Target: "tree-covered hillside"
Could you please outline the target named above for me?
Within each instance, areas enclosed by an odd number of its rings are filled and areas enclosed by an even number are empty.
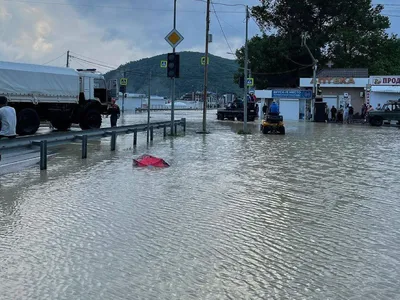
[[[149,75],[150,70],[152,74],[151,85],[151,94],[169,97],[170,95],[171,80],[167,76],[167,70],[160,67],[160,62],[167,59],[167,54],[163,54],[154,57],[133,61],[121,66],[117,69],[106,74],[106,79],[119,78],[123,77],[123,72],[126,71],[128,80],[127,92],[134,93],[147,93],[148,89]],[[176,78],[176,89],[177,97],[189,92],[203,90],[204,76],[204,67],[201,63],[201,58],[205,54],[196,52],[180,52],[180,78]],[[208,77],[208,91],[222,93],[232,92],[237,93],[242,93],[238,85],[234,83],[234,75],[238,69],[238,65],[235,60],[231,60],[212,55],[210,55]]]

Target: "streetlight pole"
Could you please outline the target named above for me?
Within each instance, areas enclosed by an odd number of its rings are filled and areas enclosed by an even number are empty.
[[[206,34],[205,53],[205,57],[204,76],[204,80],[203,101],[203,120],[202,133],[207,133],[206,126],[206,121],[207,101],[207,91],[208,71],[208,54],[209,34],[210,14],[210,4],[211,0],[207,0],[207,5],[206,26]]]
[[[243,98],[244,104],[244,115],[243,130],[246,135],[247,132],[247,120],[248,116],[247,107],[247,88],[248,68],[248,30],[249,12],[247,4],[246,6],[246,28],[245,47],[245,51],[244,70],[244,100]]]
[[[125,90],[122,96],[123,97],[122,100],[122,115],[124,112],[124,104],[127,90],[126,92],[126,87],[125,85]],[[123,78],[126,78],[127,75],[125,70],[124,72],[123,74]]]
[[[171,106],[171,134],[173,137],[174,133],[174,111],[175,93],[175,77],[173,77],[172,80],[172,87]],[[177,0],[174,0],[174,12],[173,27],[174,31],[176,28],[176,4]],[[174,46],[173,49],[173,53],[177,52],[176,51]]]
[[[313,97],[311,100],[311,111],[312,119],[310,120],[314,121],[314,105],[315,97],[317,90],[317,64],[318,62],[313,55],[306,42],[307,38],[307,34],[303,32],[302,37],[302,45],[308,50],[309,54],[312,59],[313,63]]]
[[[149,137],[150,119],[150,111],[151,105],[150,107],[151,101],[151,70],[149,73],[149,78],[148,93],[148,97],[147,114],[147,143],[149,143]]]

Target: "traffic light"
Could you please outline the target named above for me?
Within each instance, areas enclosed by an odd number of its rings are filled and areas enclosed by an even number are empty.
[[[124,94],[125,92],[126,94],[126,86],[120,86],[120,87],[119,91]]]
[[[244,88],[244,77],[242,74],[239,78],[239,86],[240,88]]]
[[[170,78],[179,78],[180,60],[179,54],[173,53],[168,53],[167,58],[167,76]]]
[[[319,96],[322,95],[322,91],[319,82],[317,85],[317,90],[316,94]]]

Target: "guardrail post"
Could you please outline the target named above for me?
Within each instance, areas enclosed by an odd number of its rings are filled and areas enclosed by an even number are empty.
[[[153,141],[153,130],[154,130],[152,125],[150,128],[150,141]]]
[[[113,131],[111,137],[111,151],[115,151],[116,147],[116,137],[117,135],[115,131]]]
[[[134,146],[138,145],[137,144],[137,129],[134,129],[133,145]]]
[[[179,124],[175,123],[174,124],[174,135],[178,134],[177,133],[177,125]]]
[[[186,131],[186,118],[182,118],[181,121],[183,124],[182,123],[183,129],[184,134]]]
[[[32,144],[38,146],[40,146],[40,170],[46,170],[47,168],[47,140],[43,140],[41,141],[32,141]]]
[[[87,145],[88,139],[87,135],[83,135],[82,138],[82,159],[86,159],[87,157]]]
[[[167,128],[165,124],[163,127],[163,137],[165,138],[167,135]]]

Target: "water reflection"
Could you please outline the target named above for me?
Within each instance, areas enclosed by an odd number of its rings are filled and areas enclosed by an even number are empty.
[[[218,122],[210,113],[209,135],[195,134],[201,127],[201,116],[188,124],[187,136],[164,140],[161,134],[155,136],[154,145],[146,147],[144,135],[140,135],[138,148],[132,149],[132,136],[118,137],[117,152],[109,152],[109,139],[90,145],[88,161],[81,161],[79,145],[63,146],[50,163],[46,178],[35,168],[2,177],[0,200],[2,213],[0,227],[0,288],[3,299],[316,299],[396,299],[400,295],[399,282],[399,243],[400,213],[397,203],[400,188],[398,184],[397,167],[400,161],[394,153],[399,150],[398,129],[373,129],[363,126],[344,126],[333,124],[288,123],[286,136],[261,135],[257,125],[249,125],[254,134],[245,136],[235,134],[243,126],[236,122]],[[132,158],[145,153],[163,157],[172,165],[166,169],[136,169],[132,167]]]

